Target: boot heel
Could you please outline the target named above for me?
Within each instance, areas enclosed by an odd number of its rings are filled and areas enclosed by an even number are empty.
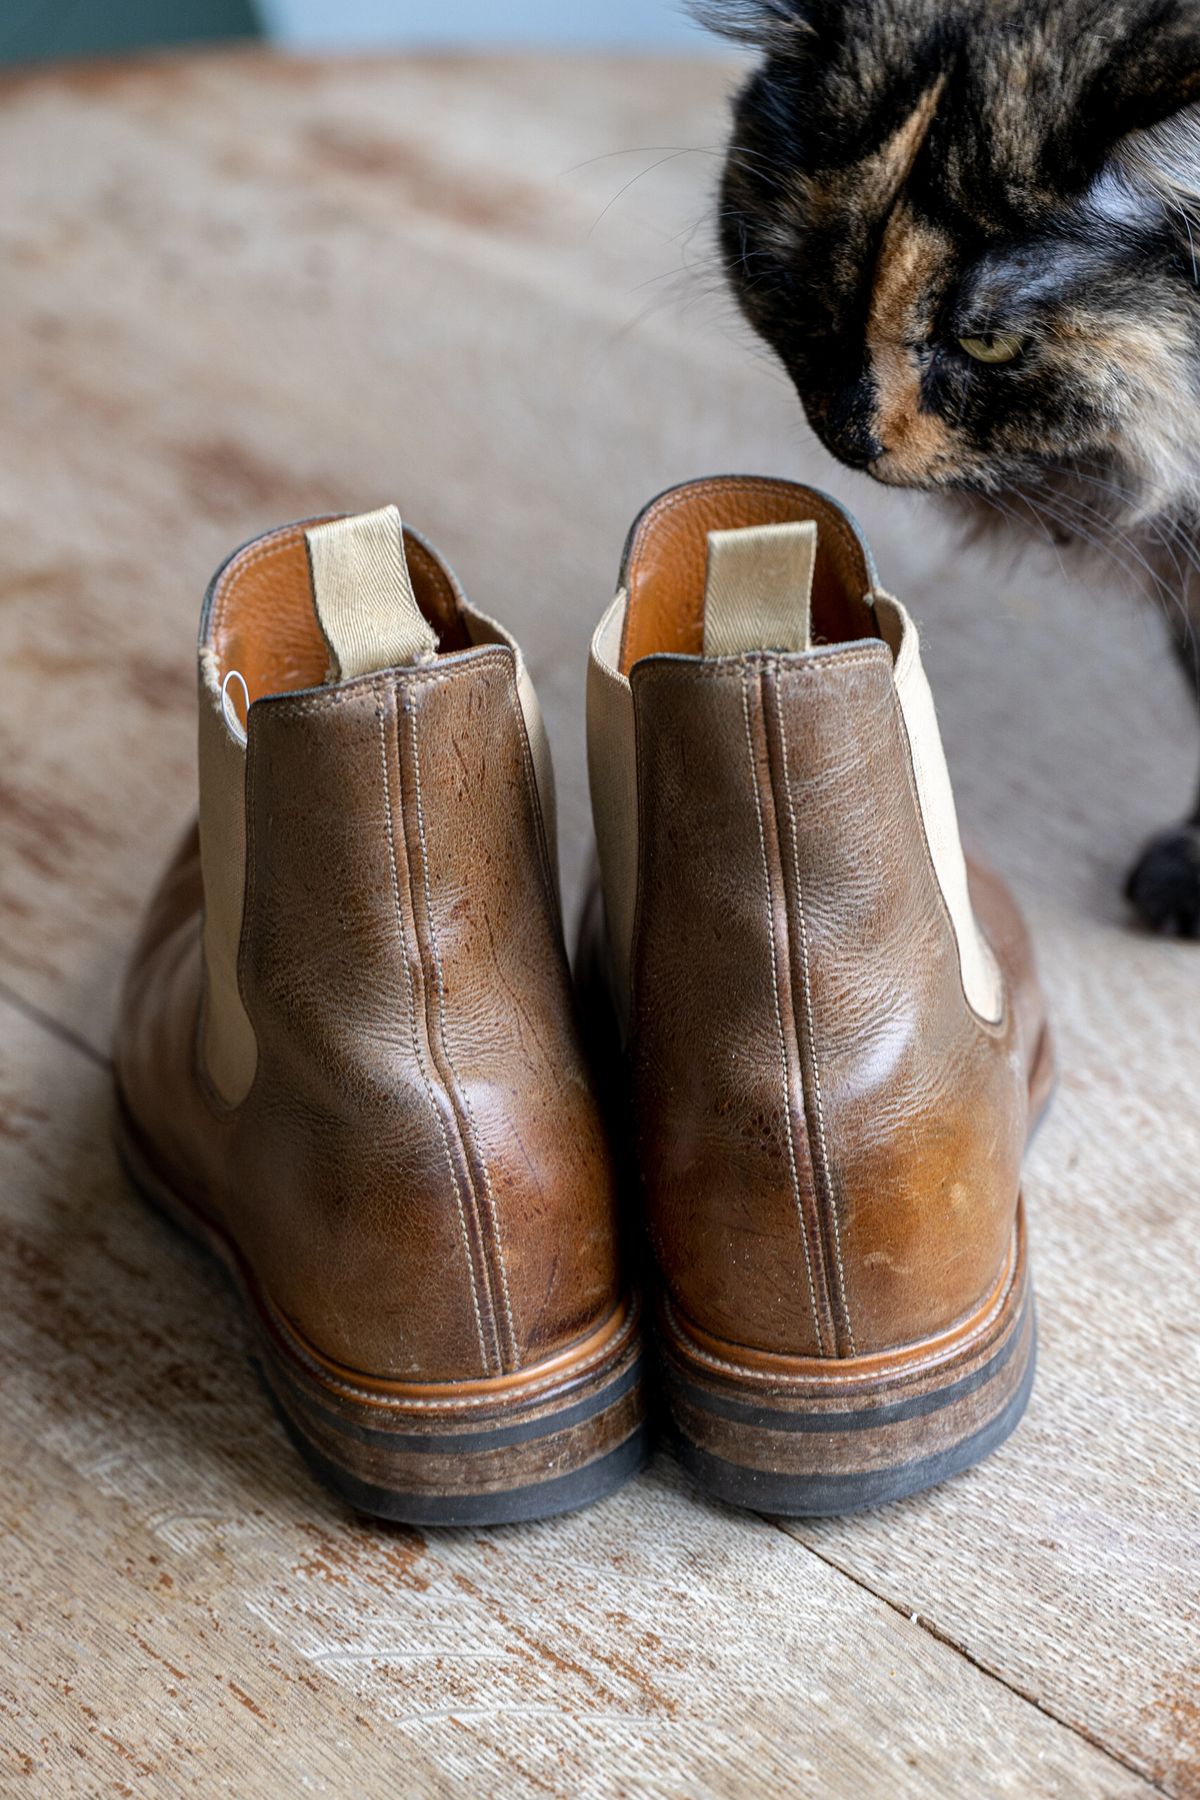
[[[714,1497],[733,1505],[786,1516],[826,1516],[870,1508],[930,1487],[982,1460],[1014,1430],[1026,1406],[1034,1379],[1036,1338],[1033,1297],[1025,1256],[1023,1213],[1019,1213],[1015,1253],[1006,1284],[973,1319],[937,1342],[882,1355],[830,1361],[756,1356],[699,1342],[667,1306],[661,1326],[665,1392],[679,1458],[699,1485]]]
[[[416,1525],[488,1525],[544,1518],[583,1506],[617,1489],[646,1463],[650,1450],[645,1403],[639,1307],[624,1303],[592,1336],[546,1362],[495,1380],[414,1384],[374,1380],[329,1364],[300,1339],[253,1280],[225,1231],[161,1179],[119,1097],[113,1126],[118,1153],[130,1180],[151,1206],[221,1263],[242,1301],[251,1330],[250,1348],[269,1397],[289,1436],[312,1470],[354,1508],[371,1516]]]
[[[505,1392],[501,1383],[479,1383],[471,1394],[457,1387],[443,1397],[366,1389],[306,1366],[273,1332],[261,1336],[258,1358],[277,1412],[301,1454],[319,1476],[361,1513],[416,1525],[488,1525],[549,1517],[590,1503],[609,1494],[643,1466],[649,1453],[635,1315],[629,1313],[604,1327],[611,1341],[599,1353],[585,1344],[569,1368],[524,1370]]]

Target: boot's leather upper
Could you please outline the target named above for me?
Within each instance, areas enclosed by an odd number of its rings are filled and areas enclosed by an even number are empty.
[[[201,827],[186,837],[153,903],[129,974],[115,1050],[120,1095],[162,1178],[225,1229],[262,1292],[320,1358],[378,1377],[435,1382],[507,1375],[577,1342],[618,1304],[611,1165],[573,1020],[558,907],[549,762],[521,655],[499,627],[470,609],[448,570],[388,509],[341,543],[296,525],[243,548],[217,573],[205,607],[200,643]]]
[[[608,925],[611,976],[625,1025],[641,1169],[654,1248],[670,1304],[693,1330],[750,1351],[797,1356],[860,1356],[937,1336],[976,1311],[997,1285],[1012,1251],[1031,1071],[1044,1024],[1025,931],[1002,883],[963,861],[946,770],[912,620],[878,588],[868,554],[847,517],[826,498],[786,483],[727,478],[672,491],[642,514],[628,545],[620,594],[596,634],[589,680],[589,756]]]

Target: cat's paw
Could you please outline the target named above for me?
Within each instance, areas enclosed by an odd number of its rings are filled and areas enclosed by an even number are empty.
[[[1157,933],[1191,939],[1200,938],[1200,824],[1187,824],[1164,832],[1149,842],[1130,871],[1126,886],[1126,894],[1145,924]]]

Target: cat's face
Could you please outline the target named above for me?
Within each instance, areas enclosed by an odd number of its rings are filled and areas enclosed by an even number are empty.
[[[834,455],[892,485],[1003,490],[1065,468],[1109,470],[1148,507],[1167,504],[1183,445],[1191,446],[1200,392],[1200,305],[1183,212],[1165,166],[1194,154],[1194,182],[1200,194],[1200,136],[1179,109],[1200,92],[1200,6],[1137,0],[988,0],[972,9],[933,0],[764,0],[740,9],[767,55],[739,97],[722,190],[721,237],[727,266],[744,313],[782,358],[817,433]]]

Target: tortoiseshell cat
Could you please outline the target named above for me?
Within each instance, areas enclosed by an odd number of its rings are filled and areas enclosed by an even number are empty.
[[[840,460],[892,485],[963,492],[1056,537],[1110,548],[1165,598],[1186,667],[1200,699],[1200,669],[1191,628],[1200,625],[1200,110],[1199,0],[711,0],[699,5],[706,22],[761,49],[762,59],[738,97],[721,195],[721,244],[744,315],[783,359],[817,435]],[[1200,937],[1200,805],[1194,820],[1153,840],[1131,872],[1128,894],[1152,928]]]

